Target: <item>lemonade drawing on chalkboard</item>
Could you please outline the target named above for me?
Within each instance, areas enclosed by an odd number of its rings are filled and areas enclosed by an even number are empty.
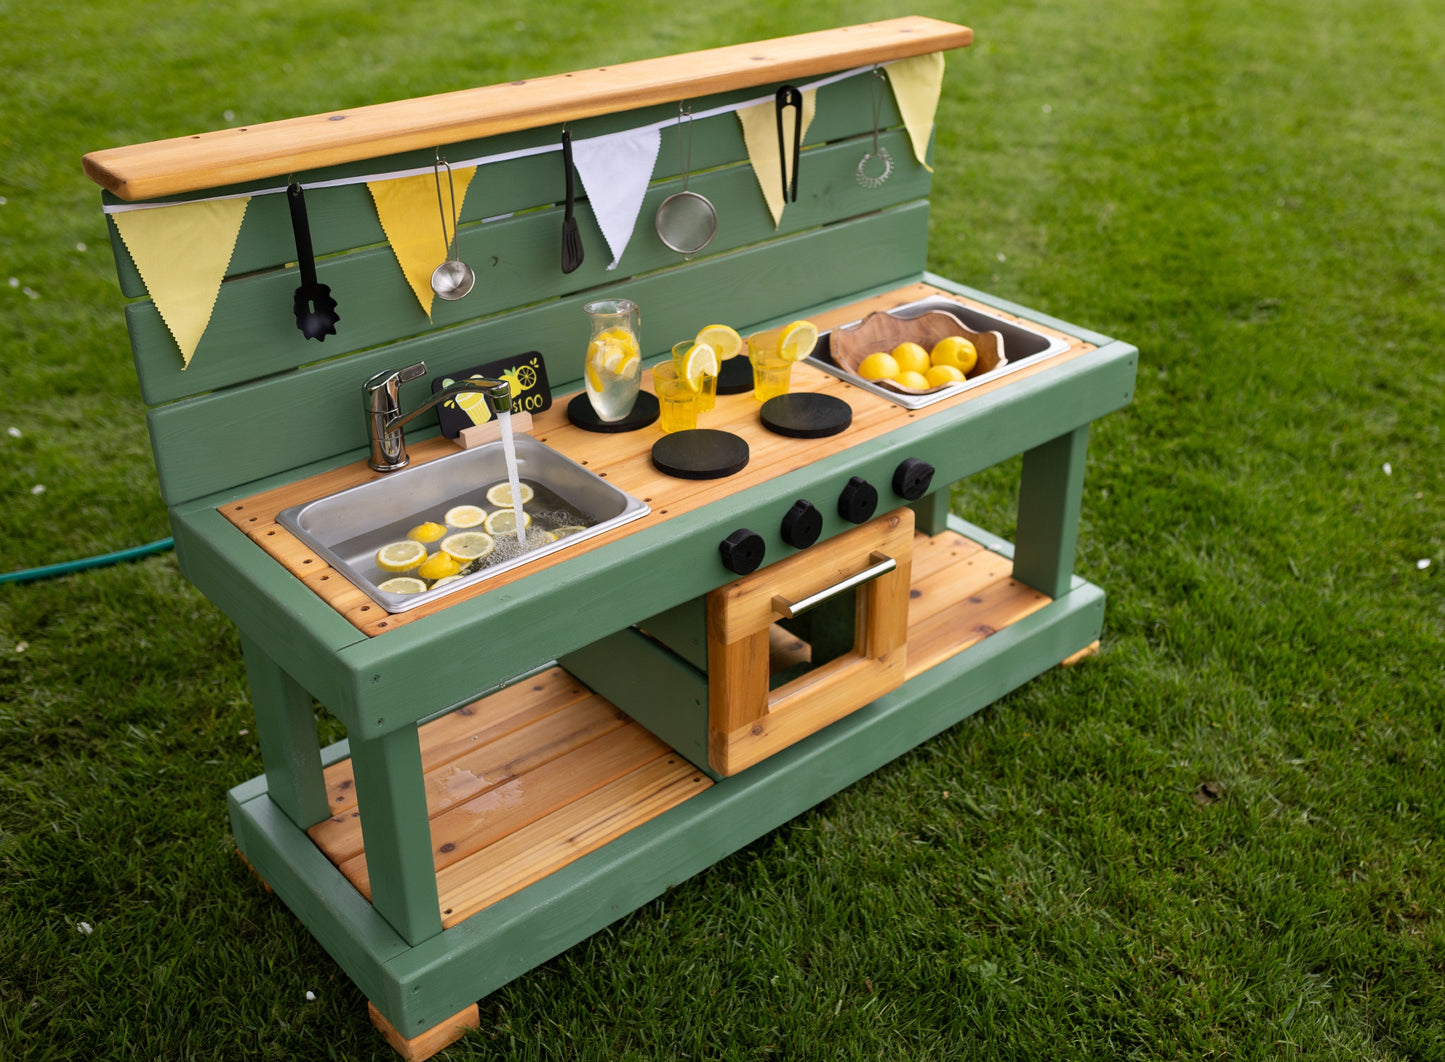
[[[514,410],[536,413],[551,405],[551,396],[541,355],[535,351],[518,356],[500,360],[439,378],[433,383],[433,390],[437,391],[469,379],[502,379],[509,384]],[[444,435],[453,439],[465,428],[482,425],[493,419],[490,405],[482,394],[463,391],[447,399],[438,407],[438,416]]]

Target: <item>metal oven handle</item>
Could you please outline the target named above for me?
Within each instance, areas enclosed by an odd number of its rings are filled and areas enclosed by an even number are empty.
[[[840,594],[895,570],[897,566],[896,560],[878,551],[870,553],[871,566],[858,573],[798,601],[794,602],[780,596],[773,596],[771,602],[773,610],[785,618],[793,618]]]

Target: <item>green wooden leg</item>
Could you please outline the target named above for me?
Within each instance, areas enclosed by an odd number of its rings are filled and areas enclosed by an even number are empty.
[[[244,633],[241,638],[268,789],[272,800],[298,827],[305,829],[326,818],[329,812],[311,696]]]
[[[1068,591],[1073,570],[1089,425],[1085,424],[1079,428],[1024,453],[1018,508],[1014,578],[1056,599]]]
[[[939,534],[947,529],[947,523],[950,512],[950,485],[945,484],[917,501],[909,504],[915,515],[915,530],[931,537]]]
[[[351,740],[350,747],[373,906],[407,942],[416,945],[442,931],[417,728],[408,726],[369,740]]]

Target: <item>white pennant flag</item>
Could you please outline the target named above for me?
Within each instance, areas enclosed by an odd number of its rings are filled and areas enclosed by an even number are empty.
[[[616,268],[629,241],[652,175],[660,145],[661,131],[657,126],[644,128],[573,141],[573,159],[593,212],[613,254],[608,270]]]

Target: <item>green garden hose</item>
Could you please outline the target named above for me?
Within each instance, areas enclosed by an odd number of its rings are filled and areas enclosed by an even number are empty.
[[[69,574],[145,557],[171,549],[175,543],[171,537],[147,544],[101,555],[35,568],[0,574],[0,583],[27,582]]]

